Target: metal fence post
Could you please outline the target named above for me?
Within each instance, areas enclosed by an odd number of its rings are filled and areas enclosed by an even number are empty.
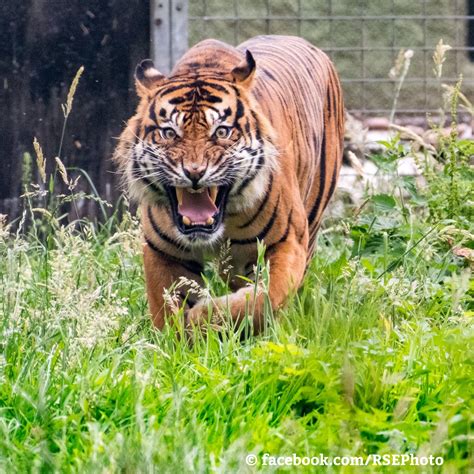
[[[188,45],[188,0],[151,0],[150,24],[151,36],[151,57],[159,71],[166,74],[170,72],[175,63],[184,53],[187,49]]]

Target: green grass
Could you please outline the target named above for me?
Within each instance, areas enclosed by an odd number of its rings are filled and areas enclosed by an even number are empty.
[[[1,313],[0,362],[0,471],[9,472],[252,472],[244,463],[247,453],[279,455],[326,456],[410,453],[444,457],[443,472],[458,472],[472,468],[473,368],[472,284],[466,262],[452,253],[453,242],[464,243],[469,232],[445,220],[433,225],[391,196],[379,195],[370,200],[358,217],[348,217],[320,235],[319,248],[303,287],[262,336],[240,343],[236,335],[212,333],[190,345],[170,330],[158,334],[151,327],[146,310],[138,222],[127,213],[115,233],[83,223],[82,230],[60,225],[41,240],[34,233],[13,235],[3,230],[0,240]],[[374,466],[360,469],[366,472],[411,472],[418,468]],[[325,468],[323,472],[341,472],[336,468]],[[264,472],[272,469],[258,464]]]

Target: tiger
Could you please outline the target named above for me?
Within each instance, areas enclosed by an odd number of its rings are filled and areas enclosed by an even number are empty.
[[[135,70],[135,84],[139,102],[135,115],[130,118],[119,138],[114,157],[123,176],[131,197],[139,203],[143,236],[143,258],[147,298],[153,323],[160,330],[178,311],[170,305],[165,293],[179,281],[194,281],[202,288],[204,264],[215,257],[223,243],[228,243],[231,261],[230,294],[212,299],[194,296],[187,290],[180,293],[186,328],[207,324],[216,315],[226,314],[229,322],[237,327],[250,316],[255,334],[261,332],[265,323],[265,305],[277,311],[301,285],[315,248],[316,236],[325,209],[336,187],[343,153],[344,106],[340,82],[334,66],[326,54],[300,37],[267,35],[252,38],[235,47],[214,39],[201,41],[186,52],[167,76],[158,71],[150,59],[140,61]],[[259,241],[266,247],[264,257],[269,269],[269,282],[265,291],[248,284],[257,262]]]

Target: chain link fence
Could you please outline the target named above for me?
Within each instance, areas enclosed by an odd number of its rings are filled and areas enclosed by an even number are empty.
[[[463,89],[468,97],[474,89],[474,44],[469,44],[474,34],[472,30],[474,23],[474,2],[470,0],[382,0],[377,2],[366,0],[268,0],[264,1],[246,0],[204,0],[191,2],[187,5],[189,46],[210,36],[236,45],[250,37],[262,34],[281,34],[302,36],[328,53],[335,63],[341,77],[344,88],[347,108],[354,113],[367,115],[388,114],[392,107],[395,83],[388,75],[401,49],[410,49],[414,51],[411,65],[398,101],[397,112],[401,114],[423,114],[437,111],[442,102],[440,81],[434,77],[432,56],[435,46],[441,38],[451,47],[444,65],[442,82],[452,84],[463,74]]]

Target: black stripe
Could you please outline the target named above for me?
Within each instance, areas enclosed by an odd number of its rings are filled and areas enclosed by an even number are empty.
[[[209,87],[220,92],[224,92],[228,93],[228,90],[224,86],[215,83],[202,80],[197,80],[190,82],[188,78],[184,78],[179,81],[187,81],[183,83],[175,85],[176,86],[171,86],[164,90],[160,92],[160,98],[170,93],[175,92],[182,89],[187,88],[195,89],[196,88]]]
[[[173,98],[168,101],[169,104],[176,105],[180,104],[186,101],[187,99],[185,97],[181,97],[180,96]]]
[[[273,178],[273,174],[270,174],[270,178],[268,186],[263,199],[258,209],[248,221],[238,227],[241,229],[247,227],[253,223],[254,221],[259,215],[268,201],[270,195],[272,190]]]
[[[199,276],[200,276],[203,271],[203,266],[199,263],[194,261],[188,260],[182,260],[168,254],[160,249],[149,239],[145,235],[145,240],[149,247],[159,255],[163,258],[178,264],[190,272]]]
[[[151,133],[154,131],[158,130],[159,127],[155,125],[150,125],[152,126],[145,126],[144,131],[144,138],[145,138]]]
[[[180,176],[178,172],[177,174],[176,167],[176,162],[165,153],[161,156],[162,160],[160,163],[160,164],[167,165],[167,168],[174,172],[179,176]]]
[[[333,100],[333,96],[331,87],[331,83],[329,82],[328,84],[326,102],[326,108],[328,116],[328,121],[332,116],[335,109]],[[330,74],[329,79],[330,82],[332,78]]]
[[[135,161],[133,165],[133,173],[135,177],[139,178],[149,187],[158,194],[162,194],[163,193],[161,189],[157,187],[157,185],[146,177],[142,175],[142,173],[138,161]]]
[[[180,174],[176,171],[175,167],[175,163],[171,161],[172,160],[165,155],[163,155],[158,163],[161,168],[165,168],[167,170],[176,177],[181,178]],[[152,140],[152,143],[156,144],[157,143]],[[165,160],[172,164],[171,165],[166,162]],[[137,161],[135,165],[138,165]],[[159,170],[162,171],[164,170]]]
[[[134,150],[132,157],[134,160],[132,167],[132,177],[136,178],[140,178],[141,177],[140,168],[136,154]]]
[[[168,154],[165,153],[159,156],[160,160],[157,164],[161,164],[166,160],[173,170],[176,164],[168,155]],[[153,138],[155,137],[151,137],[150,142],[154,145],[161,150],[164,148]],[[147,151],[149,151],[153,156],[153,148],[147,144]],[[158,128],[159,130],[163,130],[165,128],[159,127]],[[155,155],[154,158],[158,158]]]
[[[335,164],[335,165],[332,177],[331,178],[331,182],[329,190],[325,201],[324,207],[325,209],[335,189],[336,184],[337,180],[337,176],[338,170],[337,164]]]
[[[179,178],[181,178],[181,176],[175,167],[175,163],[172,163],[172,165],[163,160],[168,158],[165,157],[167,156],[163,156],[162,159],[159,164],[162,168],[166,168],[170,173]]]
[[[189,88],[191,84],[187,83],[169,87],[166,89],[160,92],[160,97],[163,97],[168,94],[185,88]]]
[[[199,73],[199,80],[204,81],[216,81],[219,83],[225,83],[232,87],[233,81],[227,79],[221,74],[217,73],[213,71],[200,70]],[[171,80],[173,82],[179,82],[188,81],[188,83],[193,80],[193,82],[197,80],[197,73],[193,72],[188,72],[186,73],[178,74],[173,76]]]
[[[256,113],[252,109],[251,114],[255,121],[255,130],[256,138],[259,142],[261,139],[261,134],[259,121]]]
[[[272,251],[274,250],[275,246],[285,241],[288,237],[291,224],[292,215],[293,209],[292,209],[289,214],[287,225],[287,226],[284,233],[281,238],[277,241],[269,245],[266,250],[267,254]]]
[[[223,114],[219,117],[221,120],[225,120],[227,117],[231,115],[231,111],[232,112],[230,107],[226,107],[228,108],[224,109]]]
[[[203,66],[206,68],[211,69],[217,69],[221,68],[221,67],[218,62],[214,61],[206,61]]]
[[[155,110],[156,100],[157,99],[153,100],[149,108],[149,116],[151,120],[155,123],[157,123],[156,111]]]
[[[214,166],[218,166],[224,158],[226,156],[225,153],[222,153],[220,157],[213,163]]]
[[[325,131],[323,131],[323,137],[321,145],[320,164],[320,174],[318,196],[317,194],[316,200],[308,216],[308,220],[309,226],[311,226],[319,210],[324,192],[325,177],[326,169],[326,149],[325,151],[326,144],[326,140]]]
[[[158,163],[161,168],[166,168],[170,173],[179,178],[181,178],[180,174],[175,170],[175,164],[167,155],[163,155]],[[139,173],[134,175],[141,178],[145,181],[152,187],[156,188],[150,180],[146,176],[142,175],[142,169],[139,164],[138,160],[136,159],[133,165],[135,171]],[[145,154],[147,151],[152,153],[153,155],[153,151],[147,143],[147,147],[145,150]],[[157,145],[157,144],[152,138],[151,143]],[[167,159],[168,163],[165,162]],[[148,172],[148,168],[146,171]]]
[[[210,95],[206,95],[201,98],[201,101],[203,101],[211,103],[218,103],[222,102],[222,98],[219,97],[214,95],[208,94]]]
[[[298,243],[301,243],[305,235],[305,229],[304,226],[301,233],[296,235]]]
[[[251,135],[250,126],[250,124],[248,120],[246,120],[244,128],[245,128],[245,133],[246,131],[247,135]]]
[[[236,113],[235,116],[234,122],[234,126],[237,126],[237,123],[240,118],[244,115],[244,107],[242,101],[239,99],[237,99]]]
[[[159,194],[163,194],[162,190],[156,186],[154,182],[150,181],[148,178],[141,176],[141,179],[146,183],[147,187],[154,189],[152,190]]]
[[[250,182],[254,180],[264,163],[264,156],[263,152],[260,150],[258,162],[255,169],[250,176],[247,177],[240,185],[237,190],[233,195],[237,195],[242,193],[242,192],[250,183]]]
[[[176,247],[179,247],[179,245],[176,241],[160,230],[154,219],[150,206],[148,206],[147,211],[148,217],[152,227],[155,232],[161,239],[170,244]]]
[[[275,77],[269,70],[265,69],[263,71],[265,75],[271,79],[271,80],[276,81],[278,80]]]
[[[197,85],[193,86],[194,87],[209,87],[218,91],[228,93],[228,92],[227,88],[219,84],[212,82],[200,80],[193,83]]]
[[[331,74],[331,89],[332,103],[332,107],[334,118],[335,119],[336,119],[336,115],[338,111],[338,104],[337,89],[335,88],[337,79]]]
[[[258,240],[262,241],[268,233],[273,225],[277,215],[280,201],[280,195],[279,195],[274,209],[272,215],[267,223],[260,233],[256,236],[252,238],[245,239],[239,240],[241,239],[232,239],[231,244],[245,245],[246,244],[254,243]]]

